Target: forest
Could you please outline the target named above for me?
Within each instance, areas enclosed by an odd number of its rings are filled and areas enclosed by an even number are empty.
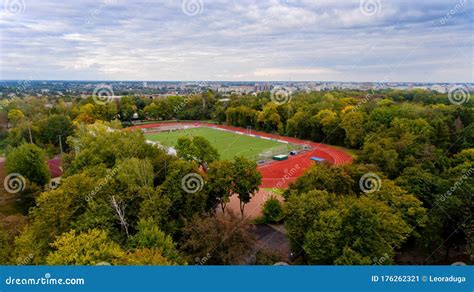
[[[153,97],[124,95],[119,102],[98,103],[92,98],[82,98],[78,96],[13,98],[0,100],[0,150],[5,156],[4,174],[22,174],[21,191],[13,193],[0,189],[0,264],[94,265],[101,264],[126,265],[204,265],[275,264],[282,256],[271,250],[257,248],[253,230],[256,224],[274,223],[284,225],[291,248],[293,264],[339,265],[448,264],[455,262],[473,263],[474,255],[474,179],[474,104],[472,100],[460,105],[452,104],[444,93],[416,90],[400,90],[297,92],[285,103],[272,102],[271,93],[223,96],[212,91],[187,96]],[[126,129],[133,124],[171,120],[209,121],[343,147],[354,156],[354,163],[341,166],[315,165],[281,194],[283,201],[271,197],[263,206],[263,218],[252,221],[225,208],[230,196],[236,193],[243,208],[259,188],[260,180],[256,162],[238,156],[233,161],[221,160],[210,142],[204,138],[185,141],[175,157],[146,142],[142,132]],[[51,186],[47,160],[60,156],[62,172],[59,186]],[[195,193],[186,192],[181,185],[183,177],[191,173],[199,174],[203,183]],[[361,178],[368,173],[377,175],[376,190],[366,193],[360,184]]]

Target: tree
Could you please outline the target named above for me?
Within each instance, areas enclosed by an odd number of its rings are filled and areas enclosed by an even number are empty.
[[[320,125],[322,130],[324,134],[324,139],[330,143],[341,143],[341,140],[343,140],[344,133],[340,127],[340,119],[337,114],[337,113],[331,110],[327,109],[323,109],[317,113],[314,119],[315,124]]]
[[[225,105],[221,102],[219,102],[215,105],[214,110],[214,111],[212,114],[212,119],[216,121],[220,124],[226,121],[226,109]]]
[[[382,264],[386,265],[392,263],[392,258],[385,258],[384,256],[379,258],[375,257],[371,259],[370,256],[365,256],[351,249],[351,248],[347,246],[343,248],[342,255],[335,260],[334,263],[336,265],[365,265]]]
[[[255,110],[246,106],[241,106],[228,108],[226,111],[226,120],[227,124],[237,126],[244,127],[251,126],[255,126],[256,124],[257,119],[258,115],[258,111]]]
[[[117,104],[114,102],[107,102],[104,104],[98,104],[96,103],[94,107],[93,114],[95,118],[100,119],[106,121],[110,121],[117,118],[117,112],[118,112],[117,108]]]
[[[8,173],[18,173],[23,176],[27,178],[28,180],[41,186],[46,185],[50,179],[50,175],[48,167],[46,163],[46,156],[44,151],[40,148],[33,144],[24,144],[14,149],[7,155],[6,168]]]
[[[364,125],[365,117],[363,113],[359,111],[352,111],[345,114],[342,120],[341,125],[345,132],[346,136],[346,144],[351,147],[359,147],[362,143],[364,139]]]
[[[125,232],[127,239],[130,235],[129,230],[129,224],[126,217],[125,210],[125,204],[122,202],[117,200],[115,196],[113,194],[110,198],[110,201],[112,208],[115,212],[116,216],[119,220],[120,224],[122,228]]]
[[[12,128],[10,131],[7,132],[7,137],[5,140],[5,145],[12,147],[17,147],[30,141],[28,128],[23,125]]]
[[[281,118],[277,111],[278,105],[272,102],[270,102],[265,105],[259,115],[257,120],[259,124],[261,129],[265,131],[277,131],[281,132],[283,129],[282,130],[283,124],[282,126]]]
[[[51,245],[53,247],[54,251],[47,256],[46,262],[50,265],[96,265],[102,262],[111,263],[125,256],[124,252],[118,244],[110,240],[105,232],[97,229],[93,229],[85,233],[78,234],[73,230],[63,234],[56,239]]]
[[[190,219],[196,214],[204,213],[206,209],[207,199],[207,195],[204,189],[204,174],[198,171],[197,166],[194,162],[189,162],[181,160],[177,160],[170,163],[165,181],[160,185],[158,197],[150,200],[153,206],[158,209],[161,214],[167,216],[165,222],[165,226],[160,226],[164,231],[175,236],[180,233],[186,219]],[[161,209],[160,204],[164,203],[166,210]]]
[[[164,230],[170,234],[176,231],[174,222],[171,218],[172,215],[175,215],[172,209],[172,199],[159,188],[157,188],[154,192],[150,192],[143,200],[140,204],[139,217],[142,218],[151,218],[160,228],[160,230]]]
[[[426,210],[422,205],[424,204],[413,195],[409,193],[405,190],[398,186],[392,181],[388,179],[384,179],[379,190],[366,194],[367,197],[387,204],[395,213],[403,218],[403,220],[411,227],[410,234],[413,235],[418,236],[418,230],[426,226],[427,221]]]
[[[120,161],[130,158],[143,159],[148,157],[154,168],[161,168],[163,165],[156,165],[153,163],[161,164],[161,159],[167,155],[163,151],[154,146],[145,143],[145,139],[140,131],[125,131],[112,130],[109,123],[97,122],[92,125],[80,125],[75,131],[74,135],[68,139],[71,149],[77,148],[79,150],[65,172],[65,176],[88,169],[93,169],[103,165],[108,168],[112,168]]]
[[[161,112],[159,106],[153,102],[152,102],[144,108],[144,111],[147,116],[147,117],[157,120],[161,117]]]
[[[164,265],[172,265],[176,263],[174,263],[162,255],[162,251],[160,249],[146,248],[139,248],[114,261],[115,264],[122,265],[140,265],[138,266],[147,265],[159,266]]]
[[[42,143],[47,144],[59,145],[59,138],[61,138],[61,142],[63,147],[67,150],[66,138],[73,134],[73,125],[71,121],[68,116],[62,115],[52,115],[39,122],[39,130]]]
[[[263,218],[264,223],[277,223],[284,219],[284,211],[283,207],[281,203],[275,196],[272,196],[263,204],[262,208]]]
[[[248,263],[249,253],[253,248],[255,241],[254,237],[250,234],[250,226],[248,221],[239,219],[231,212],[212,216],[195,217],[185,226],[182,249],[189,256],[189,261],[197,264],[216,265],[231,265],[244,264]]]
[[[8,262],[10,258],[11,244],[8,239],[8,236],[3,226],[2,222],[0,222],[0,265],[6,265]]]
[[[219,159],[219,154],[209,141],[203,137],[199,136],[192,137],[179,137],[176,147],[177,153],[179,157],[189,161],[195,161],[206,170],[209,164]]]
[[[121,112],[121,119],[124,121],[131,121],[133,115],[137,110],[138,109],[134,101],[131,97],[127,96],[123,96],[121,99],[121,104],[120,108]]]
[[[82,124],[80,123],[88,124],[92,124],[94,123],[96,119],[95,114],[95,105],[91,103],[87,103],[87,104],[82,105],[79,110],[79,115],[75,118],[74,123],[77,124]]]
[[[437,175],[425,170],[419,166],[417,167],[411,167],[405,168],[402,174],[395,180],[397,184],[406,190],[410,190],[411,193],[415,195],[418,199],[422,201],[425,207],[430,208],[434,205],[437,196],[438,196],[442,193],[443,185],[448,184],[445,180]]]
[[[173,227],[183,223],[180,216],[189,211],[191,218],[194,213],[204,210],[206,198],[202,192],[194,196],[185,194],[181,187],[181,177],[174,176],[165,185],[170,192],[165,194],[161,188],[155,189],[155,183],[162,184],[167,176],[160,171],[165,161],[173,159],[157,148],[146,144],[141,132],[123,131],[115,131],[100,122],[93,125],[79,126],[74,136],[80,149],[70,162],[58,188],[41,194],[37,199],[37,204],[29,213],[28,224],[16,241],[15,256],[19,257],[26,254],[34,254],[34,263],[43,265],[53,239],[61,234],[73,229],[79,234],[86,233],[93,229],[98,229],[107,233],[108,238],[117,242],[126,242],[127,238],[134,235],[140,214],[145,214],[144,218],[153,217],[163,230],[170,231],[162,227],[168,224]],[[188,168],[176,167],[177,171],[190,170],[196,171],[196,166],[182,161]],[[176,199],[176,205],[180,207],[172,214],[168,211],[171,206],[171,198]],[[181,190],[182,194],[178,196],[176,190]],[[177,203],[184,201],[183,205]]]
[[[152,187],[154,178],[153,167],[149,159],[147,158],[145,159],[129,158],[117,164],[117,167],[119,170],[117,174],[117,179],[122,183],[129,189],[135,189],[143,187]]]
[[[8,112],[8,120],[15,126],[25,120],[25,116],[23,112],[21,110],[17,109],[13,109]]]
[[[286,127],[286,131],[287,135],[302,138],[308,138],[311,131],[310,116],[307,112],[298,110],[299,111],[290,118],[287,121]]]
[[[250,200],[255,193],[259,190],[259,186],[261,183],[262,175],[258,172],[256,162],[252,161],[240,156],[234,158],[232,165],[232,169],[233,183],[232,191],[237,194],[239,198],[240,204],[241,217],[244,218],[244,210],[245,206]]]
[[[130,246],[136,249],[140,249],[144,248],[149,249],[155,249],[160,251],[160,253],[164,258],[174,262],[180,262],[180,256],[171,237],[167,235],[159,229],[158,225],[150,218],[146,219],[141,219],[138,223],[137,229],[138,229],[137,233],[130,238]],[[149,253],[151,251],[145,251]]]
[[[435,222],[426,228],[426,238],[422,238],[428,247],[433,245],[440,246],[440,251],[444,252],[443,262],[448,261],[451,250],[459,245],[459,242],[466,243],[466,247],[468,259],[472,261],[473,257],[474,241],[474,220],[472,219],[474,214],[474,180],[473,176],[474,170],[474,149],[466,149],[455,155],[451,160],[451,167],[441,175],[449,182],[443,187],[443,192],[436,196],[435,204],[430,212],[430,223]],[[432,254],[435,259],[438,254]]]
[[[232,162],[228,161],[215,161],[209,165],[209,168],[207,174],[208,177],[206,185],[208,196],[208,203],[207,205],[208,209],[214,209],[217,202],[221,207],[222,212],[225,213],[226,204],[229,202],[232,193],[233,181],[234,181],[233,174]]]
[[[358,264],[367,264],[368,258],[386,258],[388,263],[393,262],[394,249],[399,247],[407,239],[411,227],[397,214],[392,212],[389,206],[384,203],[364,197],[359,198],[347,197],[331,208],[320,213],[319,217],[316,217],[312,226],[306,234],[304,242],[304,249],[308,256],[310,264],[330,264],[352,262]],[[348,261],[348,251],[350,255]]]
[[[379,168],[390,176],[395,176],[399,173],[399,168],[398,164],[400,160],[399,155],[396,150],[392,149],[394,144],[393,140],[389,138],[382,138],[375,141],[365,141],[363,148],[363,152],[359,159],[363,162],[372,163],[378,166]]]
[[[61,180],[61,186],[57,189],[41,193],[37,198],[36,205],[30,211],[28,215],[29,222],[15,240],[15,255],[19,260],[26,255],[33,254],[33,263],[38,264],[44,264],[44,260],[47,254],[50,250],[50,242],[57,236],[64,232],[69,231],[72,225],[76,222],[80,222],[84,225],[89,224],[91,220],[79,220],[82,214],[87,207],[88,203],[86,199],[90,194],[98,185],[98,181],[84,174],[77,174]],[[93,223],[97,225],[100,221],[98,217],[94,217]],[[106,221],[105,227],[112,225]]]
[[[298,179],[295,183],[290,186],[288,190],[283,195],[287,197],[291,191],[295,191],[298,193],[303,193],[308,192],[314,189],[323,189],[336,194],[355,194],[354,190],[357,186],[356,181],[351,176],[347,166],[333,166],[326,164],[315,164],[301,176]]]
[[[339,198],[334,194],[319,190],[313,190],[299,195],[293,194],[287,199],[286,208],[285,227],[288,233],[288,237],[291,245],[291,249],[297,254],[302,252],[302,247],[305,240],[305,236],[315,219],[320,217],[320,213],[331,208]]]

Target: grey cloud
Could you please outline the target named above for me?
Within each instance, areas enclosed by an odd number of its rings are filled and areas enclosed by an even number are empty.
[[[11,15],[4,10],[0,15],[0,38],[1,44],[0,79],[25,79],[33,67],[43,77],[49,79],[183,80],[271,80],[286,79],[359,81],[376,81],[385,73],[394,81],[445,81],[472,82],[472,18],[473,10],[471,1],[403,1],[373,0],[379,10],[372,16],[360,12],[359,1],[233,0],[193,0],[200,10],[194,17],[184,13],[180,0],[138,1],[113,0],[87,1],[25,1],[25,10],[21,15]]]

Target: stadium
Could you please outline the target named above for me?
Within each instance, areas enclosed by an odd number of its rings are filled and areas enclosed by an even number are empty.
[[[168,123],[165,122],[133,126],[132,129],[140,129],[144,134],[148,142],[161,147],[171,154],[175,154],[174,146],[179,137],[186,136],[200,135],[209,140],[218,151],[222,159],[228,160],[240,155],[258,162],[258,169],[262,176],[261,188],[285,188],[303,174],[305,170],[315,163],[328,163],[334,165],[341,165],[351,163],[353,158],[350,154],[329,145],[256,131],[249,128],[241,128],[202,122],[174,122]]]

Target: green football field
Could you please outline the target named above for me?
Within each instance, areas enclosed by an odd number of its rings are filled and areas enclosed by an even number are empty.
[[[205,127],[200,127],[198,128],[192,128],[184,130],[178,130],[170,132],[164,132],[149,134],[146,135],[146,139],[160,142],[162,145],[170,147],[175,146],[179,137],[188,136],[201,136],[207,139],[218,151],[222,160],[230,160],[236,156],[243,156],[250,159],[256,159],[260,153],[271,151],[285,151],[290,149],[290,145],[274,141],[237,134]]]

